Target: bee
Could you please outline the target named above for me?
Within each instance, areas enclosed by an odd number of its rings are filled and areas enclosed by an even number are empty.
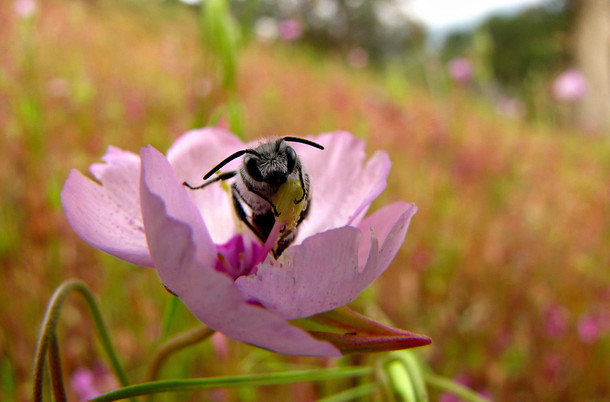
[[[312,141],[296,137],[283,137],[262,144],[253,149],[244,149],[236,152],[224,159],[203,176],[204,183],[198,186],[192,186],[186,182],[182,184],[192,190],[199,190],[215,182],[228,180],[236,176],[238,177],[231,186],[232,201],[236,215],[264,244],[267,240],[277,220],[284,224],[273,250],[276,259],[294,240],[298,232],[298,227],[308,215],[311,204],[311,192],[309,175],[303,171],[302,163],[295,150],[286,143],[290,142],[301,143],[323,150],[323,146]],[[219,173],[214,179],[207,180],[228,163],[245,154],[238,170]],[[250,216],[245,212],[244,205],[250,210]]]

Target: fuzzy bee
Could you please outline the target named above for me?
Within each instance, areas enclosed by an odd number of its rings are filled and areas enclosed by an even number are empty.
[[[281,221],[284,225],[273,250],[276,259],[295,240],[298,231],[298,227],[307,216],[311,205],[310,177],[303,170],[302,164],[296,152],[287,142],[302,143],[323,150],[324,146],[305,139],[294,137],[283,137],[260,145],[253,149],[245,149],[236,152],[226,158],[213,168],[203,177],[204,183],[198,186],[191,186],[186,181],[182,184],[193,190],[201,189],[215,182],[227,180],[237,176],[236,180],[231,186],[233,205],[236,215],[264,244],[267,240],[276,222]],[[209,181],[208,179],[228,163],[245,154],[240,169],[221,173]],[[250,217],[245,212],[244,205],[250,209]]]

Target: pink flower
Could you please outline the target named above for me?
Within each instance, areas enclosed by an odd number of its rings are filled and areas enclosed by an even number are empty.
[[[464,85],[468,84],[471,80],[473,76],[473,70],[472,63],[468,59],[464,58],[455,58],[450,61],[448,65],[449,74],[452,80],[459,84]]]
[[[228,341],[226,336],[219,332],[216,332],[211,338],[212,347],[218,360],[227,360],[229,353],[229,346]]]
[[[558,338],[564,335],[567,329],[568,325],[568,311],[564,307],[557,305],[553,304],[547,309],[546,314],[546,331],[548,336],[552,338]]]
[[[603,318],[601,314],[583,314],[580,318],[578,322],[578,334],[582,342],[589,344],[591,344],[595,342],[604,335],[609,326],[607,321]]]
[[[14,7],[15,13],[19,16],[23,18],[28,18],[32,16],[36,13],[37,7],[35,0],[15,0]]]
[[[295,19],[288,19],[280,22],[279,25],[279,34],[282,39],[286,41],[293,41],[301,37],[302,33],[302,25],[300,21]]]
[[[553,81],[552,88],[552,93],[556,100],[561,101],[575,101],[583,98],[587,92],[588,86],[586,78],[579,70],[573,68],[567,70],[561,74]]]
[[[81,401],[89,400],[95,397],[118,387],[118,383],[109,371],[107,367],[97,362],[94,366],[93,370],[86,368],[80,368],[74,371],[70,380],[70,386],[72,390]]]
[[[62,200],[69,222],[80,236],[95,247],[132,263],[155,268],[164,285],[184,303],[195,316],[211,328],[236,340],[285,354],[337,356],[354,346],[343,346],[353,338],[362,347],[371,340],[360,339],[351,332],[321,336],[319,332],[303,330],[288,321],[331,311],[350,302],[388,267],[403,242],[411,219],[417,209],[415,205],[397,201],[365,218],[369,205],[384,190],[391,163],[386,153],[378,151],[365,163],[364,142],[343,131],[311,138],[326,148],[322,151],[296,142],[294,147],[310,176],[312,185],[312,207],[308,218],[300,225],[297,240],[277,259],[264,252],[259,240],[235,218],[230,194],[218,183],[196,191],[187,189],[182,182],[200,183],[202,175],[233,152],[258,145],[254,143],[243,144],[238,138],[223,130],[208,128],[188,132],[178,139],[165,156],[151,146],[141,149],[140,156],[111,146],[103,159],[107,163],[92,165],[90,170],[101,185],[73,170],[63,188]],[[380,325],[368,320],[361,321],[362,327],[376,334],[379,329],[397,342],[392,349],[420,346],[430,343],[429,338]],[[232,170],[239,166],[240,160],[234,160],[223,169]],[[322,341],[345,335],[341,340]]]

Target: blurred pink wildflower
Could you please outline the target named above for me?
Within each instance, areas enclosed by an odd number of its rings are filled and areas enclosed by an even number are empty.
[[[567,310],[563,307],[558,305],[552,305],[547,309],[546,314],[546,331],[549,337],[554,338],[558,338],[565,334],[568,326],[568,314]]]
[[[35,0],[14,0],[14,7],[15,13],[19,16],[23,18],[28,18],[32,16],[36,13],[37,7]]]
[[[105,366],[99,363],[96,363],[93,369],[81,368],[75,370],[70,379],[70,388],[79,399],[81,401],[89,400],[99,395],[114,389],[118,388],[118,383],[114,377]]]
[[[279,25],[279,35],[283,40],[288,41],[293,41],[301,37],[302,33],[302,25],[300,21],[295,19],[288,19],[280,22]]]
[[[589,344],[596,342],[600,338],[610,329],[610,322],[608,318],[606,318],[600,314],[583,314],[578,321],[578,334],[582,342]]]
[[[457,83],[461,85],[465,85],[469,83],[473,76],[473,68],[472,64],[468,59],[464,58],[456,58],[451,60],[448,64],[448,68],[449,74],[452,80]]]
[[[228,359],[229,353],[229,346],[228,341],[226,336],[219,332],[216,332],[211,338],[212,347],[216,356],[219,361],[224,361]]]
[[[554,79],[552,86],[552,92],[555,99],[559,101],[575,101],[583,98],[587,92],[588,86],[586,78],[580,71],[574,68],[572,68],[567,70]]]
[[[165,156],[151,146],[141,149],[140,156],[111,146],[103,159],[107,163],[91,165],[90,171],[101,185],[73,170],[63,188],[62,200],[69,222],[80,236],[95,247],[132,263],[155,268],[164,285],[183,302],[195,316],[211,328],[233,339],[285,354],[339,356],[341,351],[354,349],[343,344],[359,337],[343,338],[337,343],[332,334],[333,344],[314,338],[312,333],[291,324],[288,320],[308,317],[333,310],[350,302],[388,267],[403,242],[411,219],[417,209],[415,205],[402,202],[393,203],[364,218],[370,204],[384,190],[391,163],[386,152],[378,151],[365,163],[364,142],[343,131],[310,138],[326,147],[322,151],[300,144],[294,146],[311,178],[313,203],[309,216],[300,226],[296,241],[277,259],[264,252],[259,240],[235,219],[230,195],[219,183],[198,191],[187,190],[182,182],[199,183],[202,175],[222,159],[238,150],[255,147],[255,143],[244,144],[238,138],[223,130],[208,128],[189,132],[177,140]],[[384,328],[396,342],[394,349],[430,344],[429,338],[364,320],[363,328]],[[241,161],[235,160],[226,166],[227,171],[235,169]],[[371,341],[363,338],[359,347],[363,347]]]

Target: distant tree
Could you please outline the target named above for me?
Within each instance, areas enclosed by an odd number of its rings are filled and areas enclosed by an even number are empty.
[[[461,31],[456,31],[449,34],[444,41],[441,51],[441,60],[445,63],[452,59],[464,56],[472,50],[474,33],[472,30],[465,30]]]
[[[501,17],[494,17],[485,22],[480,29],[487,30],[493,45],[490,56],[490,61],[494,77],[497,81],[506,86],[519,86],[529,74],[549,74],[565,64],[571,58],[566,42],[571,27],[569,15],[564,7],[535,7],[513,16]]]

